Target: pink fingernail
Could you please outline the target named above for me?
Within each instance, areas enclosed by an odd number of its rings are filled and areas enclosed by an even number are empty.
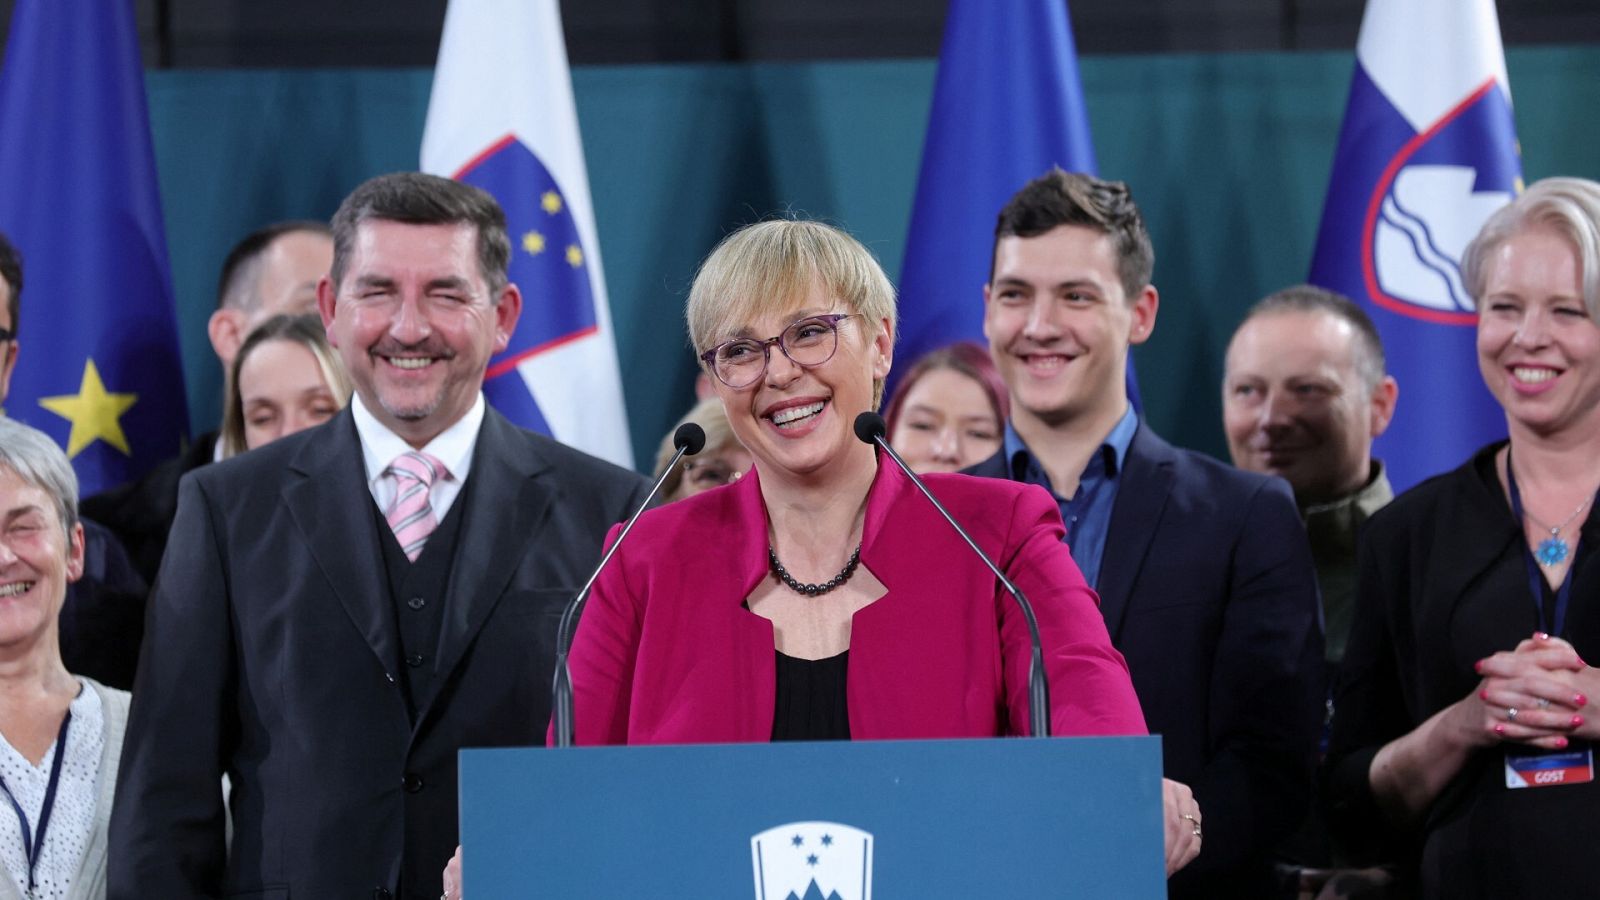
[[[1585,695],[1581,693],[1575,693],[1573,697],[1575,706],[1580,707],[1580,708],[1587,705],[1587,699]]]
[[[1475,671],[1481,673],[1485,664],[1485,660],[1480,659],[1479,661],[1475,662],[1474,667]]]
[[[1568,740],[1564,737],[1559,737],[1555,739],[1554,745],[1558,749],[1565,749],[1568,745]]]
[[[1584,724],[1584,719],[1582,715],[1574,715],[1571,720],[1571,727],[1575,729],[1580,727]]]
[[[1549,634],[1541,631],[1536,631],[1533,636],[1538,640],[1544,641],[1545,640],[1549,640],[1550,636]]]
[[[1506,731],[1504,724],[1497,724],[1493,726],[1493,731],[1498,735],[1504,735]]]
[[[1488,701],[1487,689],[1481,690],[1479,695],[1481,700]]]

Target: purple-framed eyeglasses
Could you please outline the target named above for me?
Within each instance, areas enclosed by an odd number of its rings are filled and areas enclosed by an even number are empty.
[[[802,367],[813,367],[828,362],[836,351],[838,344],[838,323],[860,314],[828,314],[798,319],[777,336],[764,340],[745,338],[726,341],[704,352],[700,357],[717,378],[730,388],[741,389],[756,383],[766,372],[772,347],[776,345],[789,360]]]

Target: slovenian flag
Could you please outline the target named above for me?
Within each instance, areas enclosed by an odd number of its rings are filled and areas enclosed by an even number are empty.
[[[66,449],[79,479],[81,497],[111,488],[178,454],[187,433],[187,414],[166,241],[151,140],[138,35],[132,4],[99,0],[19,0],[13,13],[0,83],[0,226],[22,255],[24,283],[16,327],[19,355],[4,413],[48,433]]]
[[[1475,358],[1475,307],[1462,282],[1458,266],[1464,250],[1488,216],[1521,190],[1521,166],[1494,0],[1369,0],[1357,45],[1357,64],[1331,176],[1310,281],[1357,299],[1375,319],[1401,392],[1397,413],[1374,447],[1397,491],[1461,464],[1478,447],[1505,436],[1504,414],[1483,385]]]
[[[632,457],[614,339],[557,0],[452,0],[447,11],[421,148],[421,169],[478,186],[494,195],[506,211],[512,246],[510,277],[524,294],[523,314],[507,349],[490,361],[484,388],[489,403],[518,425],[548,434],[568,444],[631,469]]]

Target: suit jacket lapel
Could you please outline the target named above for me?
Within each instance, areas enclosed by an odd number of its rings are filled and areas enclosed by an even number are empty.
[[[401,656],[388,591],[374,588],[374,571],[381,577],[382,567],[370,490],[366,482],[360,443],[349,409],[308,439],[290,463],[290,471],[301,477],[291,480],[283,490],[284,501],[305,538],[307,546],[358,631],[364,636],[386,672],[392,672]]]
[[[1113,642],[1117,644],[1134,583],[1152,544],[1158,522],[1173,485],[1175,455],[1170,446],[1141,423],[1126,453],[1108,528],[1097,589],[1101,600],[1101,609]]]
[[[538,546],[557,487],[538,477],[550,465],[537,455],[537,445],[520,437],[515,427],[492,409],[486,411],[468,478],[469,483],[459,501],[467,502],[451,570],[439,645],[437,678],[443,686],[503,595],[515,571],[531,548]],[[418,712],[417,723],[424,722],[433,701]],[[433,692],[433,699],[447,693],[441,689]]]

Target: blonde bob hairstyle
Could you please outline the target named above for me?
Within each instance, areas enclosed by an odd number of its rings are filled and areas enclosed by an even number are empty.
[[[1586,179],[1569,177],[1551,177],[1536,182],[1514,200],[1491,215],[1463,253],[1461,270],[1464,286],[1481,309],[1488,273],[1489,260],[1500,245],[1517,234],[1541,227],[1552,229],[1573,243],[1579,265],[1583,303],[1591,320],[1600,323],[1600,183]]]
[[[887,320],[891,335],[896,332],[897,312],[894,288],[873,255],[857,240],[838,228],[811,220],[770,220],[743,227],[722,240],[701,264],[690,290],[685,312],[690,338],[697,357],[719,343],[732,338],[741,326],[759,317],[781,315],[803,302],[814,283],[818,283],[848,311],[864,317],[863,336],[870,341],[882,320]],[[874,379],[874,410],[882,400],[883,379]]]

